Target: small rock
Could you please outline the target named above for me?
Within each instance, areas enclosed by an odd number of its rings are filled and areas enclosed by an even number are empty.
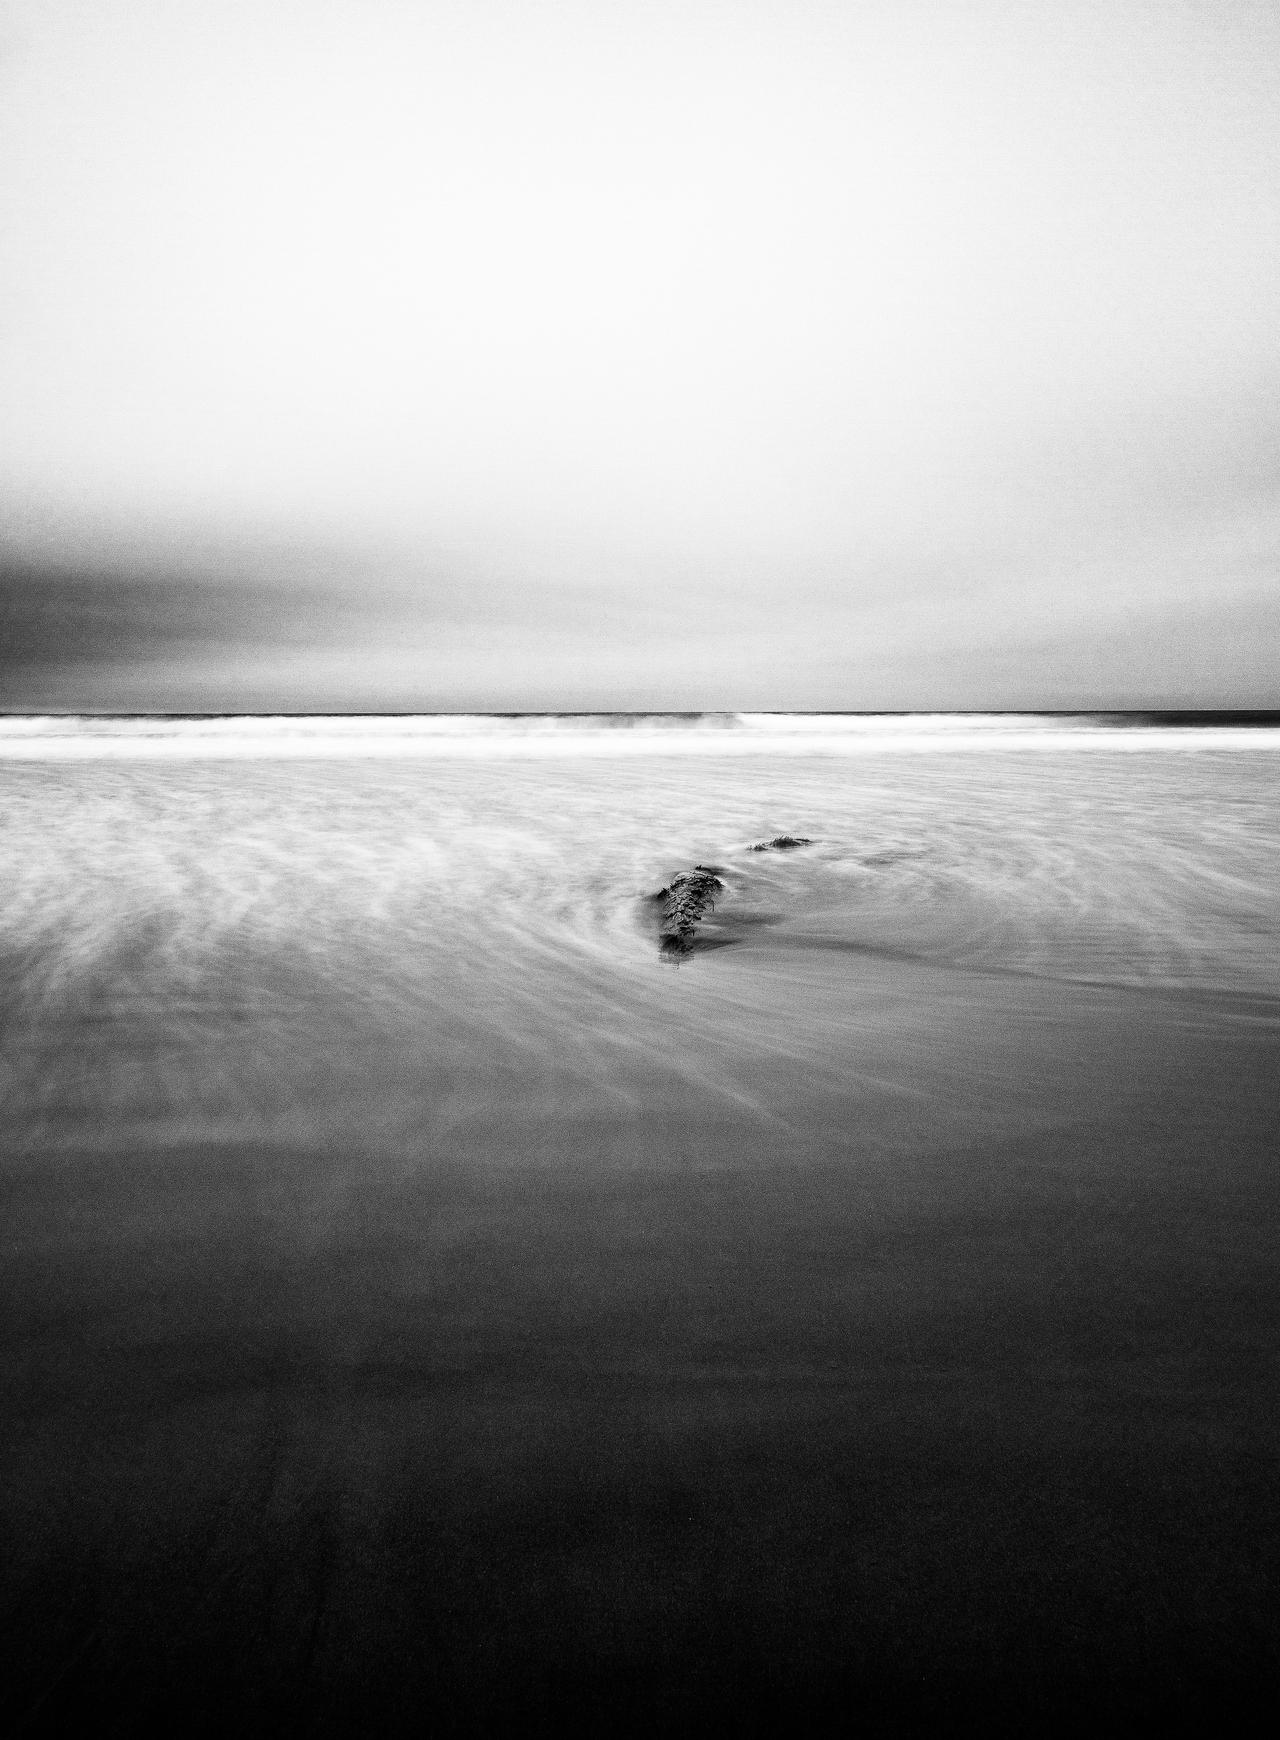
[[[690,952],[697,924],[706,912],[713,909],[716,896],[726,885],[715,872],[699,866],[674,878],[669,886],[653,898],[664,901],[664,905],[659,936],[663,954],[683,955]]]

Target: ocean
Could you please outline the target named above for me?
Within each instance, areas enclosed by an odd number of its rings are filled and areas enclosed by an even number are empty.
[[[1268,1599],[1277,1560],[1280,1040],[1280,729],[1100,718],[718,715],[551,718],[0,720],[0,951],[3,955],[5,1509],[6,1715],[25,1732],[62,1731],[87,1706],[102,1733],[158,1721],[185,1732],[522,1732],[581,1719],[632,1732],[862,1723],[872,1732],[1121,1727],[1223,1709],[1279,1679]],[[660,947],[661,890],[698,865],[721,884],[684,954]]]

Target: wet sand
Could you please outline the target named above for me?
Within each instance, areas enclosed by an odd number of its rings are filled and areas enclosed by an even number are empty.
[[[529,1733],[582,1721],[611,1732],[1065,1733],[1155,1731],[1176,1718],[1239,1734],[1247,1699],[1276,1696],[1280,1301],[1280,1006],[1262,995],[1080,984],[928,964],[763,928],[662,981],[685,1008],[679,1069],[650,1046],[620,1060],[610,1080],[469,1044],[466,1032],[388,1033],[277,962],[310,1026],[307,1046],[284,1048],[250,1015],[115,1000],[25,1019],[10,1035],[25,1080],[58,1080],[4,1163],[5,1554],[3,1718],[20,1733]],[[238,1116],[219,1115],[217,1081],[233,1082]],[[327,1117],[271,1118],[322,1099]],[[701,1034],[707,1079],[683,1055]]]

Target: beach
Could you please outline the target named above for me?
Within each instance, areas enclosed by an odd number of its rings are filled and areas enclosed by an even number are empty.
[[[4,1557],[5,1717],[19,1732],[98,1731],[522,1734],[581,1720],[620,1732],[777,1731],[785,1724],[874,1733],[1144,1731],[1181,1716],[1230,1726],[1259,1691],[1274,1697],[1280,1212],[1280,801],[1273,734],[1109,739],[1053,723],[895,741],[747,737],[531,742],[529,731],[448,745],[203,736],[198,748],[47,749],[1,760],[4,990]],[[662,958],[652,896],[699,863],[725,884],[685,958]],[[755,853],[783,833],[811,844]]]

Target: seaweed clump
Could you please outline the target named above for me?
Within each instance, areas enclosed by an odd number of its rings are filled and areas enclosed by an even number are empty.
[[[707,912],[713,910],[716,898],[726,885],[712,869],[698,864],[691,871],[678,874],[667,887],[659,891],[653,898],[663,903],[659,939],[663,955],[682,956],[691,952],[697,925]]]
[[[771,850],[791,850],[814,843],[809,837],[798,837],[784,834],[775,837],[768,841],[755,844],[748,849],[754,852],[761,852]]]

